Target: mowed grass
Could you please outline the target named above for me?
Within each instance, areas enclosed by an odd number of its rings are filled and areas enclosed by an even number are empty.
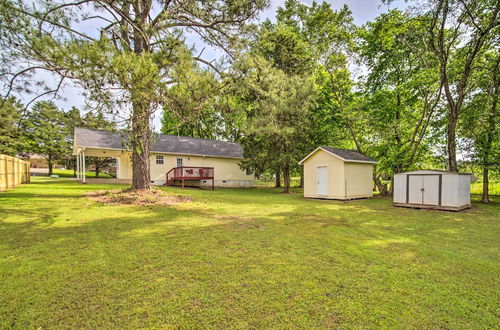
[[[74,171],[71,169],[53,169],[53,174],[60,176],[58,177],[73,178],[74,176]],[[96,171],[86,171],[86,177],[89,178],[95,178],[96,173],[94,172]],[[102,172],[99,173],[99,178],[112,178],[112,176],[106,173]]]
[[[303,199],[299,191],[287,196],[274,189],[220,190],[215,191],[167,189],[172,192],[192,196],[192,202],[170,206],[110,206],[94,202],[82,196],[86,191],[117,188],[111,185],[82,185],[70,180],[35,178],[33,182],[0,194],[0,328],[98,328],[176,327],[187,328],[214,327],[237,327],[444,328],[497,328],[499,323],[500,292],[499,281],[500,204],[484,205],[475,202],[472,210],[459,213],[393,208],[390,199],[381,198],[348,202]]]

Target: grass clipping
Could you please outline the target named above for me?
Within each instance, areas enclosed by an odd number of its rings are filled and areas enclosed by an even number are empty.
[[[86,196],[95,201],[108,204],[119,205],[173,205],[185,202],[191,201],[191,198],[187,197],[168,193],[158,188],[153,187],[151,190],[135,190],[131,189],[121,190],[103,190],[93,191],[86,193]]]

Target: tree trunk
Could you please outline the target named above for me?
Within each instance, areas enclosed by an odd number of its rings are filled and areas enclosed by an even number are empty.
[[[281,187],[281,180],[280,169],[278,168],[275,173],[275,188]]]
[[[150,152],[150,116],[147,107],[137,101],[133,104],[132,127],[132,132],[131,136],[132,140],[132,189],[137,190],[151,189],[150,176],[150,166],[149,162]]]
[[[290,170],[289,166],[285,166],[283,169],[284,187],[283,185],[284,191],[284,193],[290,193]]]
[[[51,176],[53,173],[53,163],[51,159],[50,158],[46,161],[48,161],[48,176]]]
[[[493,88],[489,92],[490,96],[493,98],[491,111],[489,115],[488,122],[488,127],[485,147],[485,153],[483,163],[483,187],[481,203],[489,203],[489,165],[491,164],[490,160],[492,149],[493,142],[496,129],[497,109],[498,97],[500,90],[500,81],[498,78],[498,70],[500,62],[500,56],[497,56],[493,70],[492,78],[493,82]]]
[[[95,166],[95,177],[98,178],[99,178],[100,171],[100,167],[99,166]]]
[[[76,178],[77,176],[77,167],[76,162],[73,166],[73,177]]]
[[[481,202],[484,203],[488,203],[490,202],[489,197],[489,169],[486,167],[484,167],[483,172],[483,185]]]
[[[300,179],[300,186],[298,187],[303,188],[304,186],[304,169],[302,165],[300,173],[301,174]]]
[[[388,196],[388,192],[387,185],[382,183],[382,182],[379,177],[374,174],[373,177],[373,179],[375,183],[375,185],[379,191],[381,196]]]
[[[457,117],[457,113],[455,109],[450,109],[448,125],[447,130],[447,143],[448,165],[448,170],[454,172],[458,172],[458,169],[456,155],[456,135]]]
[[[151,113],[149,107],[152,105],[144,98],[140,89],[131,92],[132,98],[132,130],[131,134],[132,156],[132,189],[139,190],[151,189],[150,176],[150,162],[149,164],[151,138],[150,125]],[[133,7],[135,14],[135,24],[144,31],[150,7],[146,1],[137,1]],[[143,53],[148,51],[148,44],[143,34],[137,28],[133,34],[133,38],[134,52],[140,56]]]

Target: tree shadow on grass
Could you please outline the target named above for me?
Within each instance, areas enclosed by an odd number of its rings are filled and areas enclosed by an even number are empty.
[[[363,201],[352,203],[311,201],[265,192],[237,196],[240,191],[203,192],[194,194],[204,203],[173,206],[110,206],[89,201],[82,203],[73,198],[74,205],[62,212],[61,206],[69,197],[81,197],[79,189],[73,196],[60,195],[54,187],[55,195],[47,194],[49,200],[36,193],[16,196],[20,199],[33,200],[33,205],[0,207],[0,211],[19,216],[20,220],[0,221],[0,276],[6,280],[1,301],[9,301],[1,310],[10,324],[38,327],[94,327],[100,325],[132,327],[165,325],[166,317],[175,325],[187,320],[196,325],[226,325],[232,322],[246,322],[250,325],[276,325],[276,314],[299,325],[320,327],[333,307],[341,320],[381,317],[398,302],[408,305],[407,296],[415,302],[434,297],[430,305],[443,298],[459,300],[453,294],[454,285],[440,285],[441,293],[435,293],[430,285],[420,284],[433,279],[427,266],[442,256],[431,251],[449,251],[458,246],[445,242],[455,236],[463,241],[459,244],[473,243],[474,239],[463,235],[474,226],[473,220],[476,214],[448,215],[391,208],[390,201],[373,203]],[[458,313],[440,314],[422,304],[413,303],[409,318],[418,319],[420,315],[435,313],[445,327]],[[463,220],[457,232],[442,233],[437,231],[453,224],[457,215]],[[220,202],[220,208],[210,208],[210,202]],[[78,220],[70,212],[80,212]],[[430,254],[427,259],[419,257],[426,253]],[[418,278],[404,285],[412,277]]]

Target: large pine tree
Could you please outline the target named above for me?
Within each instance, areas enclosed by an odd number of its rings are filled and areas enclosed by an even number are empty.
[[[15,156],[23,151],[23,147],[24,145],[21,133],[20,125],[22,116],[23,106],[15,98],[12,97],[8,98],[0,98],[0,154]]]
[[[176,83],[174,66],[190,65],[194,60],[219,71],[214,63],[203,58],[203,51],[197,52],[186,45],[186,35],[194,34],[210,45],[229,51],[233,48],[235,41],[252,18],[267,4],[267,0],[206,0],[200,1],[166,0],[85,0],[36,2],[25,0],[20,1],[6,0],[0,2],[0,46],[2,53],[0,64],[8,93],[17,88],[30,90],[30,73],[37,71],[53,73],[57,78],[56,83],[49,86],[42,94],[57,94],[65,81],[72,81],[85,89],[89,100],[95,101],[101,108],[119,112],[128,122],[130,129],[133,172],[132,185],[134,189],[150,189],[149,154],[152,135],[150,125],[152,114],[164,104],[169,86]]]

